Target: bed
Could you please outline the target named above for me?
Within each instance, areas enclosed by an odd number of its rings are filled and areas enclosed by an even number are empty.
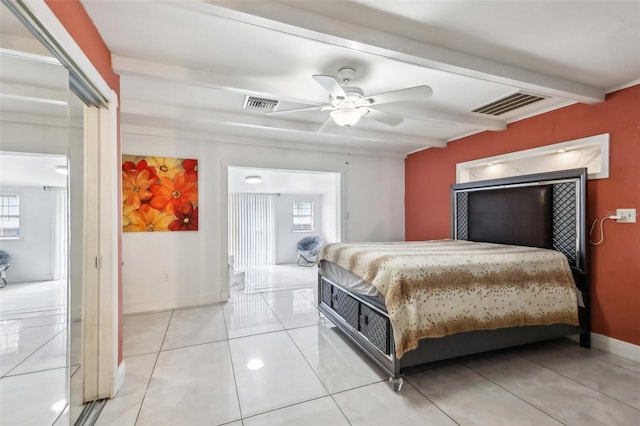
[[[590,347],[590,321],[588,259],[586,248],[586,168],[451,185],[451,239],[421,242],[351,244],[337,243],[326,245],[319,255],[318,306],[321,313],[330,320],[370,358],[388,373],[395,390],[401,390],[404,374],[413,367],[435,361],[577,334],[582,347]]]

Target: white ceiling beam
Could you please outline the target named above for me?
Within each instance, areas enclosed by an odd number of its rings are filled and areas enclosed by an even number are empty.
[[[15,99],[32,102],[66,106],[68,103],[68,97],[69,95],[66,89],[62,90],[39,87],[13,83],[2,81],[2,92],[0,93],[0,97],[11,99]]]
[[[249,76],[237,74],[220,73],[148,61],[116,55],[112,55],[112,68],[118,74],[136,76],[174,82],[250,95],[269,97],[284,101],[308,104],[326,103],[329,98],[325,96],[321,99],[300,98],[298,93],[292,90],[291,84],[276,79],[265,77]]]
[[[152,78],[164,81],[169,81],[181,84],[186,84],[250,95],[269,97],[283,101],[295,102],[314,105],[326,103],[326,99],[300,99],[287,83],[282,84],[267,78],[263,79],[253,78],[249,80],[243,77],[226,74],[218,74],[206,71],[113,55],[112,60],[113,69],[117,74],[147,79]],[[466,114],[453,113],[432,108],[426,109],[421,108],[419,112],[408,108],[403,109],[395,103],[390,107],[382,107],[392,112],[402,109],[401,117],[424,121],[471,126],[480,130],[500,131],[506,129],[506,124],[503,120],[487,118]]]
[[[213,134],[210,132],[202,132],[176,127],[169,129],[160,127],[157,123],[131,124],[125,120],[122,125],[122,133],[132,135],[157,137],[173,139],[177,138],[208,142],[246,145],[255,146],[294,150],[337,153],[378,157],[399,158],[406,158],[405,152],[391,146],[389,150],[375,149],[368,149],[359,147],[347,146],[332,144],[309,144],[265,138],[259,139],[243,136],[219,134]],[[428,148],[419,148],[413,151],[423,150]]]
[[[6,122],[28,124],[51,127],[78,128],[82,129],[83,123],[82,116],[72,116],[71,119],[65,116],[64,117],[51,115],[33,114],[29,114],[13,112],[2,111],[1,118],[2,123]]]
[[[296,8],[284,2],[260,1],[200,1],[171,3],[177,7],[181,7],[313,40],[402,61],[443,71],[523,89],[550,96],[554,96],[590,104],[604,101],[605,93],[603,89],[537,72],[428,44],[357,24],[346,22],[343,17],[338,19]],[[328,5],[318,2],[320,8],[326,13]],[[314,6],[304,5],[312,10]]]
[[[320,126],[315,123],[278,119],[250,114],[237,114],[218,111],[196,109],[166,104],[153,103],[134,100],[128,100],[122,103],[121,112],[125,114],[144,115],[154,117],[178,119],[187,121],[207,123],[219,127],[239,127],[259,129],[273,134],[294,132],[303,135],[311,134],[316,138],[337,138],[344,139],[344,134],[328,133],[317,134],[316,132]],[[446,141],[441,139],[426,138],[409,135],[401,135],[375,131],[369,131],[351,127],[348,138],[366,141],[382,142],[389,144],[408,144],[425,147],[441,147],[446,146]]]
[[[422,107],[408,106],[398,103],[387,106],[377,107],[380,111],[385,111],[403,118],[412,120],[434,122],[448,124],[467,125],[478,129],[496,131],[501,131],[506,129],[507,125],[506,121],[495,118],[488,118],[472,114],[459,113]]]

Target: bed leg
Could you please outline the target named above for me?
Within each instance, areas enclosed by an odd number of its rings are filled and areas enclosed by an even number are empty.
[[[581,333],[579,336],[579,340],[580,346],[584,347],[585,348],[591,348],[591,336],[589,332],[584,332],[586,333]]]
[[[390,378],[389,376],[389,380],[392,384],[393,388],[394,391],[399,392],[401,389],[403,385],[403,379],[402,377],[394,378],[392,375]]]

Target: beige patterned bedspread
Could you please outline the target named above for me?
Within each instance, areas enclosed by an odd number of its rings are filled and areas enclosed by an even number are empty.
[[[398,357],[418,346],[419,338],[438,337],[461,332],[519,326],[563,323],[573,325],[578,325],[577,296],[571,270],[564,255],[554,250],[454,240],[436,240],[423,242],[379,243],[336,243],[325,245],[317,259],[335,263],[373,284],[384,297],[394,332],[396,351]]]

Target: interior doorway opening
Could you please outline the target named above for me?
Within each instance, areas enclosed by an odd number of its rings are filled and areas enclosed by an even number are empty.
[[[317,278],[312,256],[300,261],[297,243],[306,238],[315,237],[320,244],[341,241],[341,173],[228,166],[228,221],[229,283],[231,292],[255,293],[278,290],[315,287]]]

